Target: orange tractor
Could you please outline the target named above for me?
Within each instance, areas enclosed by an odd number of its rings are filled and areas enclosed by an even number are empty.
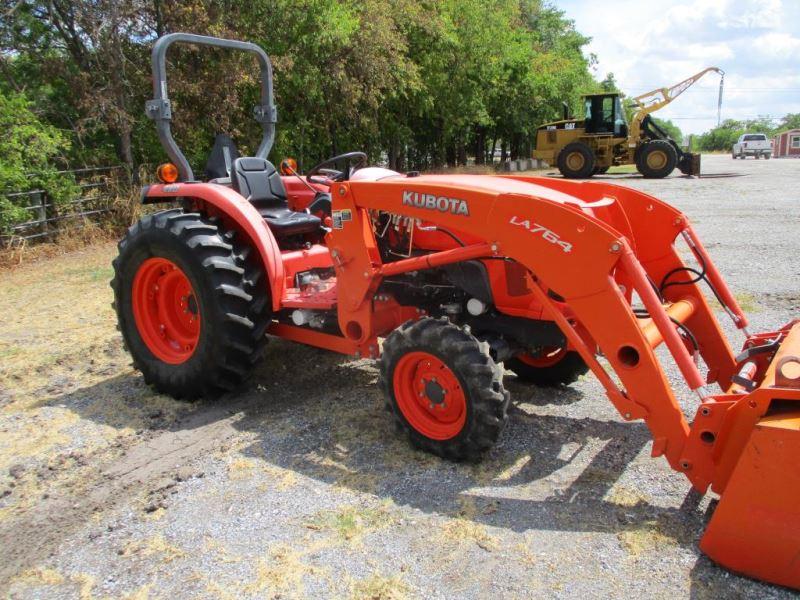
[[[323,162],[301,177],[287,160],[279,173],[267,159],[274,138],[276,117],[269,58],[257,45],[176,33],[159,40],[153,50],[155,99],[146,104],[171,163],[160,169],[161,183],[143,188],[145,203],[178,203],[180,207],[142,217],[120,242],[113,285],[120,328],[135,365],[150,385],[176,397],[214,396],[239,387],[261,358],[267,334],[337,352],[380,360],[381,383],[391,415],[416,446],[450,459],[475,459],[494,445],[506,423],[509,395],[504,388],[502,363],[524,381],[545,385],[565,384],[591,369],[624,421],[644,420],[653,437],[652,456],[662,456],[702,494],[711,489],[722,496],[700,545],[711,558],[737,572],[800,590],[800,321],[767,333],[749,334],[746,318],[684,214],[651,196],[615,185],[529,177],[403,174],[366,166],[364,153],[352,153]],[[261,103],[254,111],[265,132],[255,157],[240,157],[227,139],[220,138],[207,168],[210,179],[198,182],[170,132],[171,112],[165,76],[166,51],[174,41],[248,51],[258,56],[262,72]],[[663,343],[699,402],[693,419],[687,421],[654,350]],[[744,336],[742,352],[734,353],[703,293],[706,286]],[[675,244],[686,243],[695,265],[685,265]]]

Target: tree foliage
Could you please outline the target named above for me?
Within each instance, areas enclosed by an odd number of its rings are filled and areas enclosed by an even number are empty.
[[[274,61],[276,97],[280,118],[274,155],[295,154],[306,167],[332,154],[355,149],[367,150],[373,162],[386,162],[396,168],[433,168],[466,164],[468,155],[481,164],[500,150],[504,158],[529,155],[536,126],[559,115],[561,100],[575,102],[580,94],[596,89],[583,48],[589,40],[547,0],[277,0],[253,3],[236,0],[46,0],[0,0],[0,9],[6,17],[0,24],[0,90],[24,94],[35,100],[35,111],[45,121],[70,134],[71,147],[63,158],[67,164],[79,166],[121,161],[131,168],[163,159],[152,124],[145,119],[142,106],[151,95],[149,52],[155,38],[168,32],[182,31],[254,41],[266,49]],[[258,92],[254,62],[220,52],[176,47],[169,56],[170,92],[174,107],[174,132],[193,165],[201,169],[216,132],[230,133],[243,147],[253,149],[259,130],[249,118]]]
[[[4,194],[20,190],[39,189],[46,191],[51,199],[58,202],[68,199],[75,190],[74,181],[57,171],[54,165],[59,157],[68,152],[70,147],[67,138],[52,125],[42,121],[32,112],[30,103],[24,95],[17,93],[0,93],[0,178],[0,227],[29,218],[31,214],[22,208],[31,201],[26,196],[16,204]]]
[[[747,133],[764,133],[770,138],[781,132],[800,127],[800,113],[791,113],[786,115],[776,123],[773,119],[765,118],[741,121],[731,119],[727,119],[718,126],[698,136],[697,143],[700,150],[709,151],[729,151],[741,135]]]

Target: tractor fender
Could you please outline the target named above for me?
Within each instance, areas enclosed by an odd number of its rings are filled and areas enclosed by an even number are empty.
[[[278,311],[285,286],[284,269],[280,249],[274,236],[257,210],[242,196],[230,188],[210,183],[172,183],[146,186],[142,192],[142,202],[147,204],[184,199],[192,199],[211,206],[235,224],[236,228],[245,235],[260,258],[266,273],[272,298],[272,310]]]

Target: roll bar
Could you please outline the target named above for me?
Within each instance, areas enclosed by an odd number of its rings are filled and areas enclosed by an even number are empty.
[[[161,37],[155,42],[152,52],[152,66],[154,93],[154,98],[146,102],[146,115],[155,122],[160,142],[170,159],[178,168],[181,181],[194,181],[194,174],[185,156],[172,136],[170,122],[172,118],[171,104],[167,92],[166,67],[166,52],[173,43],[182,43],[215,47],[254,53],[259,60],[261,79],[261,104],[254,107],[253,111],[255,120],[263,125],[263,137],[256,153],[257,157],[266,159],[274,143],[277,112],[273,95],[273,73],[271,61],[265,51],[257,45],[252,43],[184,33],[173,33]]]

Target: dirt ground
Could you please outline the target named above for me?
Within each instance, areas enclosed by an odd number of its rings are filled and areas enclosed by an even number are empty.
[[[650,438],[642,423],[622,423],[592,376],[556,391],[524,387],[510,373],[506,381],[514,402],[502,441],[480,465],[455,465],[409,449],[383,412],[375,366],[274,339],[249,387],[216,403],[183,403],[153,393],[131,367],[116,330],[109,285],[114,244],[104,244],[0,273],[0,591],[9,598],[435,598],[618,597],[789,598],[792,592],[733,575],[701,556],[696,544],[707,520],[710,498],[698,498],[663,459],[650,459]],[[753,321],[753,331],[781,325],[800,314],[800,186],[800,160],[733,161],[727,156],[704,157],[704,172],[736,176],[648,181],[624,174],[605,178],[648,191],[686,211]],[[682,404],[692,414],[696,399],[680,387]]]

